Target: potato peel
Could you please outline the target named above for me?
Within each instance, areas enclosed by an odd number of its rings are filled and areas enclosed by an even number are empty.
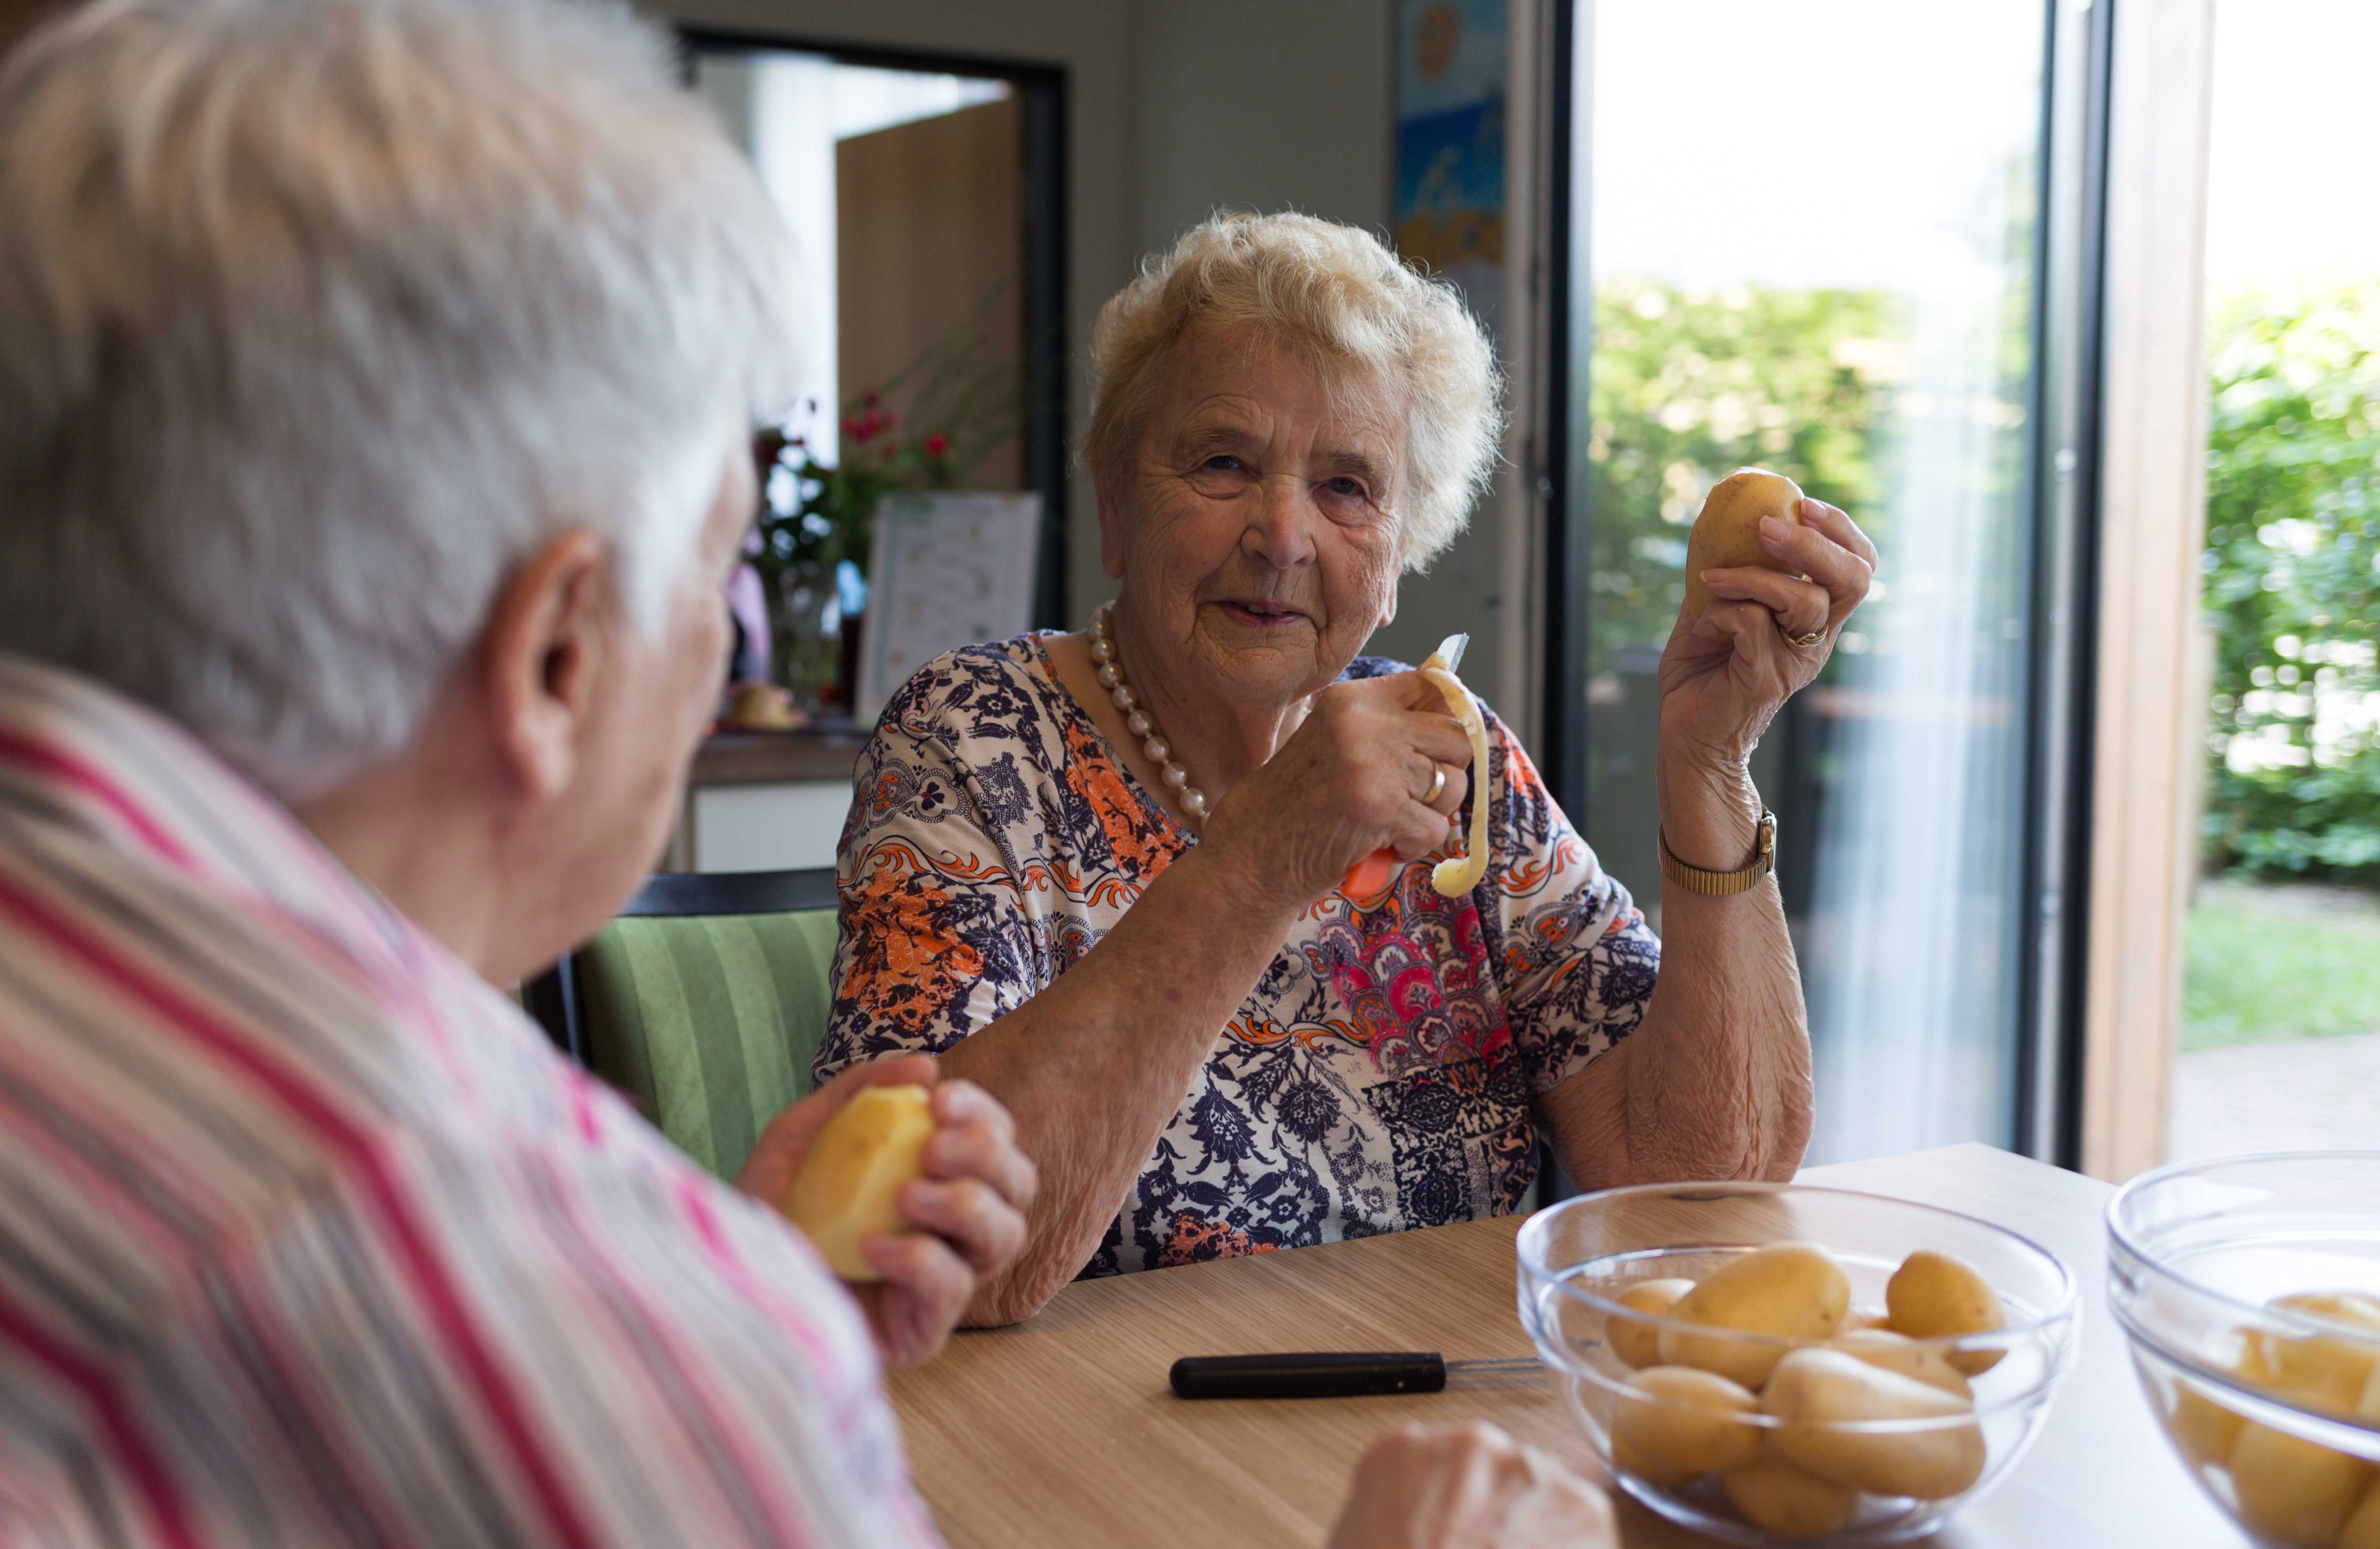
[[[1478,885],[1488,868],[1488,823],[1490,803],[1487,784],[1489,768],[1489,754],[1484,720],[1467,689],[1439,654],[1434,652],[1418,669],[1422,676],[1439,691],[1450,711],[1463,727],[1472,751],[1472,813],[1465,854],[1441,862],[1432,870],[1432,885],[1440,895],[1451,899],[1463,895]]]

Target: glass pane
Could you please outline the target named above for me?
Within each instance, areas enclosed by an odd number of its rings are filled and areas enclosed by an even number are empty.
[[[1579,114],[1591,171],[1581,230],[1592,274],[1594,343],[1578,445],[1589,462],[1588,728],[1585,831],[1608,865],[1649,899],[1658,892],[1653,774],[1657,661],[1680,609],[1686,532],[1709,485],[1739,465],[1767,466],[1853,514],[1883,550],[1881,581],[1826,672],[1768,733],[1755,771],[1780,822],[1780,870],[1811,1009],[1820,1099],[1813,1161],[2013,1134],[2033,502],[2028,474],[2046,16],[2043,5],[1912,6],[1901,0],[1598,0],[1580,15],[1591,36],[1591,92]]]

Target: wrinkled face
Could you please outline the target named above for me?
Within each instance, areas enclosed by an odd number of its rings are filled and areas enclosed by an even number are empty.
[[[584,735],[579,776],[553,805],[554,851],[571,857],[554,912],[570,915],[572,929],[555,950],[593,934],[658,864],[679,805],[693,753],[715,712],[731,633],[722,584],[741,559],[741,542],[757,503],[756,478],[746,445],[738,441],[691,552],[682,553],[659,631],[640,630],[623,614],[610,622],[609,673]]]
[[[1120,580],[1136,626],[1168,657],[1163,666],[1236,703],[1279,706],[1328,686],[1395,610],[1403,482],[1402,405],[1384,383],[1328,367],[1247,333],[1201,322],[1173,345],[1131,466],[1100,498],[1102,556],[1108,575]]]

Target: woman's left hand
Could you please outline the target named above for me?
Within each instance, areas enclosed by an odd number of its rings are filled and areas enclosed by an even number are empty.
[[[1715,599],[1697,619],[1682,611],[1659,664],[1659,725],[1663,756],[1692,768],[1740,769],[1784,702],[1815,678],[1828,658],[1844,623],[1863,600],[1872,583],[1877,554],[1875,546],[1843,511],[1815,500],[1802,501],[1800,525],[1765,518],[1759,534],[1762,549],[1800,575],[1751,567],[1710,569],[1702,577]],[[1788,637],[1818,635],[1809,646],[1794,646]]]
[[[774,1207],[781,1207],[820,1128],[856,1092],[868,1085],[913,1083],[931,1086],[930,1111],[937,1128],[923,1148],[924,1176],[903,1184],[895,1204],[915,1229],[864,1238],[859,1249],[883,1279],[847,1287],[860,1306],[888,1369],[914,1365],[939,1351],[982,1280],[1014,1261],[1026,1240],[1025,1213],[1038,1190],[1037,1169],[1016,1146],[1013,1120],[1005,1108],[979,1086],[964,1080],[937,1081],[934,1059],[914,1054],[856,1066],[784,1110],[763,1132],[735,1181],[737,1189]]]

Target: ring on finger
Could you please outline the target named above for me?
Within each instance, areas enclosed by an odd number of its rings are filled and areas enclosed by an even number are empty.
[[[1786,633],[1780,624],[1779,631],[1788,644],[1799,648],[1809,648],[1820,643],[1824,636],[1823,630],[1814,630],[1803,635],[1798,635]]]
[[[1447,781],[1447,771],[1445,766],[1433,763],[1433,779],[1427,792],[1421,799],[1422,805],[1433,805],[1444,791]]]

